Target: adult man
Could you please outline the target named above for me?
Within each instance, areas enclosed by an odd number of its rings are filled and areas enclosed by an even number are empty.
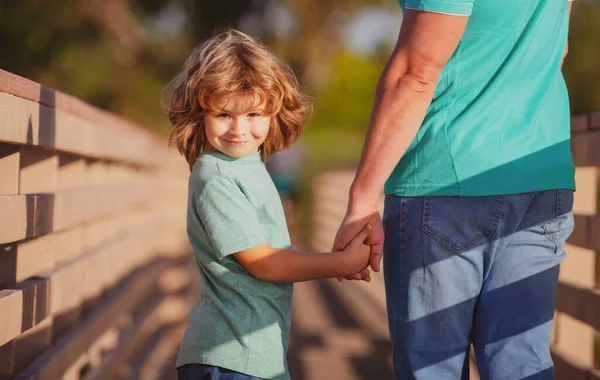
[[[400,0],[405,15],[396,47],[381,77],[359,168],[351,189],[347,214],[336,237],[335,248],[340,249],[369,222],[375,227],[368,241],[372,246],[371,267],[378,272],[383,244],[389,326],[394,346],[394,366],[398,379],[449,379],[468,378],[468,349],[473,342],[480,374],[485,379],[550,379],[554,377],[549,347],[559,263],[564,257],[564,242],[573,229],[572,207],[574,184],[574,167],[570,153],[568,96],[560,69],[566,50],[570,4],[565,0],[515,0],[508,3],[495,0]],[[382,230],[375,202],[384,188],[386,196]],[[348,278],[368,279],[368,269]]]

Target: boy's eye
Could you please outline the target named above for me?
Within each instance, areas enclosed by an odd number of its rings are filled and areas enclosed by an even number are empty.
[[[231,116],[227,113],[218,113],[217,116],[219,118],[225,118]]]
[[[256,112],[252,112],[247,115],[250,117],[259,117],[261,116],[260,113]]]

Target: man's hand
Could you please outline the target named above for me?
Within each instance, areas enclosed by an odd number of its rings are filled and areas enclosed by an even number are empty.
[[[375,272],[379,272],[380,268],[380,263],[382,256],[384,236],[383,228],[381,218],[378,211],[375,209],[368,211],[357,212],[349,209],[336,235],[334,243],[333,250],[340,251],[344,249],[350,242],[357,235],[364,229],[367,224],[371,225],[372,229],[369,235],[365,241],[365,243],[370,245],[370,254],[369,265]],[[366,268],[361,271],[345,277],[347,279],[361,280],[370,281],[370,271]],[[342,277],[337,279],[341,281]]]

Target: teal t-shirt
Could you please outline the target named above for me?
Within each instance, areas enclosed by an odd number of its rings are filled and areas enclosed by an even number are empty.
[[[189,181],[189,194],[187,212],[187,231],[201,276],[201,298],[190,314],[190,321],[181,344],[176,366],[194,363],[217,366],[264,379],[289,379],[286,361],[286,355],[291,318],[292,283],[272,283],[254,278],[231,254],[266,243],[275,248],[290,248],[290,239],[279,195],[258,153],[237,159],[217,152],[201,154],[193,167]]]
[[[384,193],[402,196],[477,196],[521,193],[554,189],[574,189],[574,166],[570,150],[570,115],[567,91],[560,67],[568,35],[568,0],[513,0],[508,3],[496,0],[399,0],[403,9],[413,9],[448,14],[470,16],[466,29],[457,48],[441,74],[432,102],[416,137],[386,183]]]

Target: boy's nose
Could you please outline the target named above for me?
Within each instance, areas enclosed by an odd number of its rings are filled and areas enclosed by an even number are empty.
[[[249,127],[247,121],[246,121],[241,118],[235,118],[233,121],[231,131],[235,134],[239,135],[243,135],[247,133]]]

